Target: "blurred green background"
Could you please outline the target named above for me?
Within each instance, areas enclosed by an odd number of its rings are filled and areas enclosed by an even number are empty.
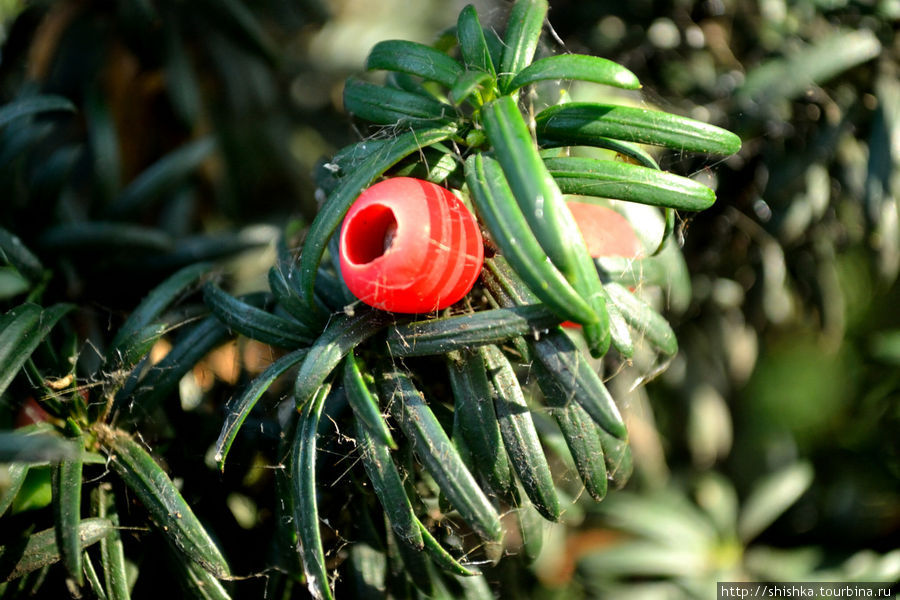
[[[552,31],[540,53],[586,52],[620,62],[637,74],[645,88],[632,100],[736,130],[745,142],[740,153],[721,162],[674,154],[660,156],[662,167],[714,186],[719,200],[709,211],[680,217],[677,230],[690,275],[670,298],[667,315],[676,327],[682,349],[664,373],[645,383],[640,363],[625,369],[610,383],[628,418],[636,458],[633,482],[601,504],[579,503],[562,525],[548,526],[544,552],[532,567],[513,559],[495,575],[505,597],[699,598],[714,595],[714,581],[742,579],[899,579],[900,575],[900,154],[900,0],[701,0],[611,2],[551,1]],[[315,168],[329,154],[364,135],[340,109],[341,85],[347,75],[360,72],[367,52],[378,40],[396,38],[431,43],[454,22],[463,2],[379,0],[149,0],[33,2],[0,0],[0,105],[41,92],[66,96],[78,112],[53,114],[0,128],[0,225],[14,232],[58,273],[48,285],[56,297],[90,306],[79,322],[85,339],[103,339],[110,319],[118,319],[173,268],[201,259],[232,257],[229,268],[239,290],[262,288],[275,237],[285,225],[299,230],[316,212]],[[223,360],[241,366],[195,376],[198,392],[157,419],[157,451],[184,482],[186,496],[218,535],[236,573],[266,573],[275,499],[270,467],[279,463],[261,420],[257,439],[241,440],[223,477],[203,460],[221,425],[221,407],[237,385],[258,372],[260,356],[243,347]],[[86,223],[127,223],[138,228],[128,241],[77,238]],[[23,289],[13,272],[0,271],[0,301],[5,312]],[[506,2],[478,2],[483,21],[505,23]],[[265,576],[236,583],[237,596],[260,597]],[[11,416],[22,399],[4,397]],[[141,570],[142,581],[152,581],[153,567]],[[572,96],[596,91],[570,88]]]

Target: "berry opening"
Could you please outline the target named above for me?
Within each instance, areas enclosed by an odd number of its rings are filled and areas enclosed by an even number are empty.
[[[356,213],[346,225],[346,232],[344,236],[344,254],[349,262],[356,265],[362,265],[372,262],[385,254],[391,246],[395,237],[398,226],[394,213],[388,206],[374,204]]]

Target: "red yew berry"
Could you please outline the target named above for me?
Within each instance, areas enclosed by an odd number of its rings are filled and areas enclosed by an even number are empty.
[[[28,397],[19,410],[16,416],[14,428],[24,427],[51,420],[53,417],[38,404],[33,397]]]
[[[362,302],[379,309],[402,313],[424,313],[444,308],[460,300],[471,290],[481,270],[484,255],[483,240],[475,218],[455,195],[446,189],[430,182],[406,177],[398,177],[379,182],[363,192],[351,207],[344,219],[340,236],[340,258],[341,272],[348,289]]]
[[[592,258],[611,257],[638,258],[643,252],[642,245],[629,221],[623,216],[610,208],[588,203],[569,201],[567,205],[581,233],[587,247],[588,252]],[[562,322],[563,327],[577,328],[579,325],[570,321]]]
[[[623,216],[610,208],[582,202],[568,202],[567,205],[575,220],[587,246],[590,256],[594,258],[614,256],[628,258],[635,258],[642,254],[642,245],[629,221]]]

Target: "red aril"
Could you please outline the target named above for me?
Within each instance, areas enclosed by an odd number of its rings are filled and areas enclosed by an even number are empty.
[[[54,418],[38,404],[34,398],[28,397],[22,405],[17,413],[14,427],[18,428],[36,424],[47,421]]]
[[[399,177],[380,182],[365,190],[353,204],[344,219],[340,236],[340,263],[342,276],[351,293],[364,303],[379,309],[403,313],[425,313],[444,308],[460,300],[470,291],[481,270],[484,252],[480,230],[473,216],[457,197],[448,190],[430,182],[406,177]]]
[[[568,201],[567,205],[582,235],[591,258],[612,257],[637,258],[643,253],[643,248],[641,243],[629,221],[623,216],[610,208],[593,204],[574,201]],[[566,327],[579,327],[576,323],[566,321],[561,324]]]
[[[581,232],[591,257],[595,258],[611,256],[630,258],[637,258],[642,252],[642,245],[629,221],[624,216],[609,208],[587,203],[569,201],[567,205]]]

